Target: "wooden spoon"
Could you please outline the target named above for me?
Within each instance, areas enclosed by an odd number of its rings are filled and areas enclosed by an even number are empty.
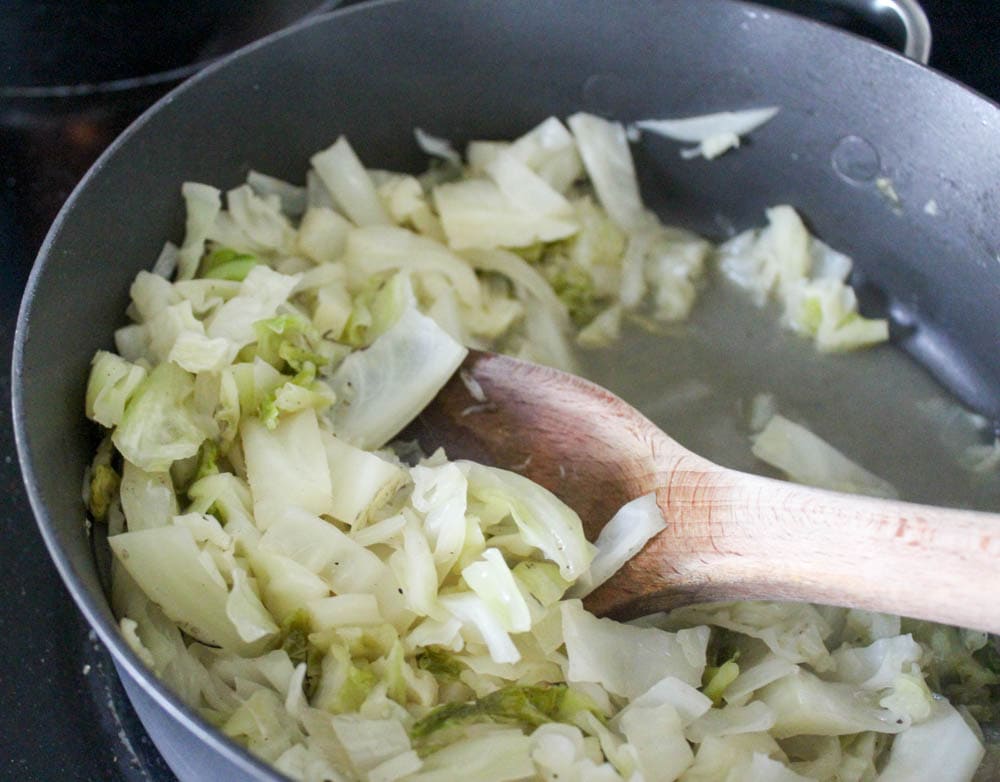
[[[668,525],[628,563],[584,601],[594,613],[626,619],[699,601],[761,599],[807,601],[893,613],[1000,633],[1000,515],[940,508],[839,494],[756,476],[718,466],[684,448],[620,398],[582,378],[499,355],[472,351],[461,368],[403,435],[418,439],[426,452],[443,446],[449,457],[471,459],[520,473],[548,488],[578,512],[591,541],[623,503],[653,491]]]

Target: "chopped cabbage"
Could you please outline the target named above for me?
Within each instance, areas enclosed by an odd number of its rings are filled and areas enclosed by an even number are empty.
[[[705,665],[705,650],[709,633],[705,627],[671,633],[655,628],[640,628],[594,617],[585,611],[579,601],[572,600],[562,603],[563,632],[568,660],[568,681],[573,682],[591,682],[599,684],[610,693],[627,698],[636,698],[668,675],[693,686],[700,684]],[[629,655],[622,655],[623,649],[629,649]]]
[[[226,192],[227,210],[218,214],[208,237],[218,244],[245,253],[253,254],[269,251],[289,252],[294,244],[295,231],[286,215],[281,210],[278,196],[259,197],[249,185],[244,185]]]
[[[497,548],[488,548],[483,552],[482,559],[469,564],[461,571],[463,578],[473,592],[479,596],[499,619],[504,629],[510,632],[528,632],[531,628],[531,618],[527,603],[519,590],[512,573]]]
[[[406,474],[400,467],[374,453],[356,448],[327,432],[320,432],[330,473],[331,487],[330,495],[332,502],[330,508],[331,516],[356,528],[362,526],[368,514],[378,509],[406,480]]]
[[[210,434],[193,409],[194,377],[172,363],[163,363],[154,368],[138,386],[125,406],[120,423],[114,430],[112,441],[124,458],[143,469],[153,472],[166,470],[175,462],[195,455],[201,444]]]
[[[362,448],[379,448],[397,434],[422,410],[457,369],[467,351],[428,317],[409,306],[400,316],[398,320],[368,348],[348,355],[329,381],[338,399],[331,414],[333,432],[347,442]]]
[[[634,755],[636,771],[646,779],[656,779],[670,782],[677,779],[684,770],[693,762],[694,754],[683,733],[681,719],[676,709],[668,703],[653,707],[631,707],[619,720],[620,729]]]
[[[510,515],[526,544],[539,550],[546,558],[559,566],[562,577],[568,580],[579,578],[587,569],[594,555],[594,546],[586,541],[579,516],[549,491],[516,473],[467,461],[458,462],[468,480],[470,496],[488,512],[502,516]]]
[[[362,165],[346,138],[340,137],[331,147],[311,157],[311,163],[319,178],[326,187],[337,204],[352,222],[359,226],[386,224],[391,222],[383,209],[371,178]]]
[[[398,227],[368,227],[351,231],[348,235],[345,260],[349,274],[362,282],[392,270],[400,269],[408,272],[423,284],[438,276],[445,278],[461,302],[470,307],[480,307],[480,283],[472,269],[446,247],[431,239]]]
[[[771,120],[779,111],[778,106],[734,112],[729,111],[677,119],[641,120],[634,123],[634,127],[673,139],[699,145],[691,150],[682,150],[682,156],[689,157],[700,154],[707,159],[713,159],[732,148],[739,146],[740,137],[757,129]]]
[[[290,217],[300,217],[307,209],[307,195],[306,188],[294,185],[281,179],[250,169],[247,178],[247,184],[261,197],[275,196],[279,199],[281,211]]]
[[[93,360],[86,396],[86,413],[89,418],[110,429],[121,423],[126,406],[136,390],[146,378],[147,373],[144,368],[106,351],[98,351]]]
[[[319,514],[332,512],[332,491],[331,476],[320,428],[315,414],[310,408],[286,417],[273,429],[269,429],[259,419],[247,418],[241,424],[240,434],[248,481],[253,499],[255,516],[259,526],[264,530],[291,505]]]
[[[434,189],[434,202],[450,247],[456,250],[473,248],[526,247],[538,242],[550,242],[572,236],[578,229],[577,224],[557,211],[537,214],[522,208],[496,182],[484,179],[468,179],[440,185]],[[540,197],[546,204],[551,198],[550,194],[542,190],[544,183],[535,182],[542,193]],[[507,190],[524,191],[523,183],[511,182]]]
[[[593,115],[579,113],[569,118],[568,123],[573,133],[582,159],[601,204],[617,225],[626,231],[631,231],[641,226],[645,219],[646,211],[643,205],[632,158],[624,128],[621,124],[607,121]]]
[[[736,236],[719,247],[719,265],[724,274],[737,285],[749,291],[760,306],[772,295],[784,305],[784,322],[793,331],[812,338],[820,351],[831,352],[851,350],[887,341],[888,321],[860,316],[854,291],[846,283],[852,264],[851,260],[811,236],[795,210],[785,204],[767,210],[768,226],[760,231],[752,229]]]
[[[801,735],[825,736],[830,735],[848,735],[863,731],[898,733],[908,728],[908,720],[880,707],[876,700],[849,683],[824,681],[800,668],[794,673],[769,684],[760,691],[759,702],[768,707],[775,717],[771,733],[778,739]]]
[[[414,136],[417,143],[425,153],[430,156],[437,157],[449,163],[456,165],[461,165],[461,158],[459,154],[448,140],[433,135],[418,127],[414,129]]]
[[[787,419],[776,413],[753,439],[753,452],[756,457],[784,472],[790,479],[803,484],[844,492],[862,494],[886,498],[897,498],[898,494],[892,485],[861,467],[806,428]]]
[[[933,716],[902,734],[894,741],[887,764],[879,776],[881,782],[958,782],[971,779],[984,755],[984,748],[979,738],[959,712],[946,702],[937,701]]]
[[[572,597],[584,597],[614,574],[630,559],[641,550],[650,539],[666,527],[667,523],[657,504],[655,493],[650,493],[628,503],[622,507],[602,529],[595,544],[598,551],[586,574],[577,580],[571,592]]]
[[[126,460],[123,468],[120,489],[120,499],[129,530],[134,531],[166,526],[179,514],[179,505],[172,479],[169,472],[146,472],[134,464]]]
[[[305,213],[300,224],[297,240],[297,248],[309,258],[319,264],[332,264],[343,254],[350,228],[350,222],[333,210],[326,207],[310,207]]]
[[[214,564],[203,557],[190,531],[180,526],[170,525],[163,527],[123,533],[109,538],[112,551],[145,594],[162,608],[165,614],[190,635],[203,642],[235,651],[249,651],[227,611],[229,590]]]
[[[185,239],[178,252],[177,279],[182,280],[190,279],[195,276],[209,233],[221,210],[221,194],[218,189],[198,183],[186,182],[182,187],[186,208],[186,226]]]
[[[531,757],[532,740],[517,730],[504,730],[487,733],[454,743],[428,756],[425,760],[421,771],[408,777],[406,782],[465,782],[472,779],[482,782],[510,782],[531,777],[536,772]]]
[[[114,334],[118,353],[99,351],[93,359],[85,412],[106,431],[83,483],[90,516],[106,523],[112,558],[112,602],[123,636],[139,658],[206,719],[293,779],[344,782],[541,779],[550,782],[815,780],[932,779],[969,780],[983,753],[981,738],[962,716],[994,717],[990,695],[1000,687],[1000,647],[984,635],[857,611],[784,603],[729,603],[688,607],[625,624],[593,617],[578,599],[608,578],[665,526],[653,495],[637,498],[610,520],[593,546],[575,512],[550,492],[518,474],[391,441],[456,371],[470,347],[494,349],[572,369],[575,345],[612,345],[625,319],[670,322],[688,318],[713,262],[761,303],[772,295],[784,303],[784,322],[828,351],[860,347],[884,338],[885,322],[862,319],[847,281],[852,261],[814,238],[788,206],[769,211],[769,227],[737,236],[717,252],[701,237],[663,224],[644,207],[624,127],[579,113],[564,123],[551,117],[513,141],[474,141],[467,147],[466,167],[449,143],[417,131],[418,144],[443,161],[422,177],[366,169],[344,138],[314,156],[303,188],[256,172],[225,196],[209,185],[185,184],[186,234],[181,247],[167,244],[150,273],[140,273],[131,288],[130,323]],[[782,418],[764,400],[755,406],[756,452],[800,480],[886,494],[883,483]],[[746,130],[723,118],[700,129],[703,151],[720,150]],[[463,378],[477,406],[491,404],[471,376]]]

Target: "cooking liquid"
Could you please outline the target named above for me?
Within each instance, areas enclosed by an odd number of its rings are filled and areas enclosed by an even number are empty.
[[[634,323],[623,326],[622,338],[611,347],[580,352],[581,374],[623,397],[684,446],[724,466],[749,472],[782,477],[751,453],[750,408],[756,394],[773,393],[778,413],[810,429],[858,464],[895,485],[902,499],[921,503],[994,511],[1000,509],[1000,466],[980,474],[961,464],[967,448],[992,442],[992,433],[984,420],[969,415],[928,373],[900,350],[888,344],[843,354],[819,354],[812,341],[782,327],[778,307],[757,308],[746,293],[713,271],[687,323],[667,324],[656,334]]]

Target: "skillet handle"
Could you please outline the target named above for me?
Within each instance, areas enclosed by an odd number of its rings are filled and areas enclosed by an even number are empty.
[[[903,50],[905,56],[925,65],[929,62],[932,40],[932,35],[928,17],[918,0],[826,0],[829,4],[850,8],[874,18],[878,18],[886,11],[890,11],[898,17],[904,28],[905,34],[905,44]]]

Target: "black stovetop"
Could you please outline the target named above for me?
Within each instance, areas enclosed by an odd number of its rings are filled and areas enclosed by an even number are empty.
[[[173,778],[139,724],[118,683],[107,654],[83,621],[51,564],[28,507],[17,464],[10,421],[10,375],[5,370],[0,385],[0,433],[0,490],[5,498],[0,523],[0,779],[21,781],[58,779],[69,782],[100,780],[169,780]],[[14,82],[10,67],[0,59],[0,342],[0,361],[8,368],[17,307],[33,258],[56,211],[92,160],[131,119],[177,81],[172,78],[153,79],[147,85],[88,94],[16,95],[2,88]],[[1000,100],[1000,9],[996,0],[923,0],[935,35],[932,65],[996,100]],[[154,46],[129,67],[154,71]]]

